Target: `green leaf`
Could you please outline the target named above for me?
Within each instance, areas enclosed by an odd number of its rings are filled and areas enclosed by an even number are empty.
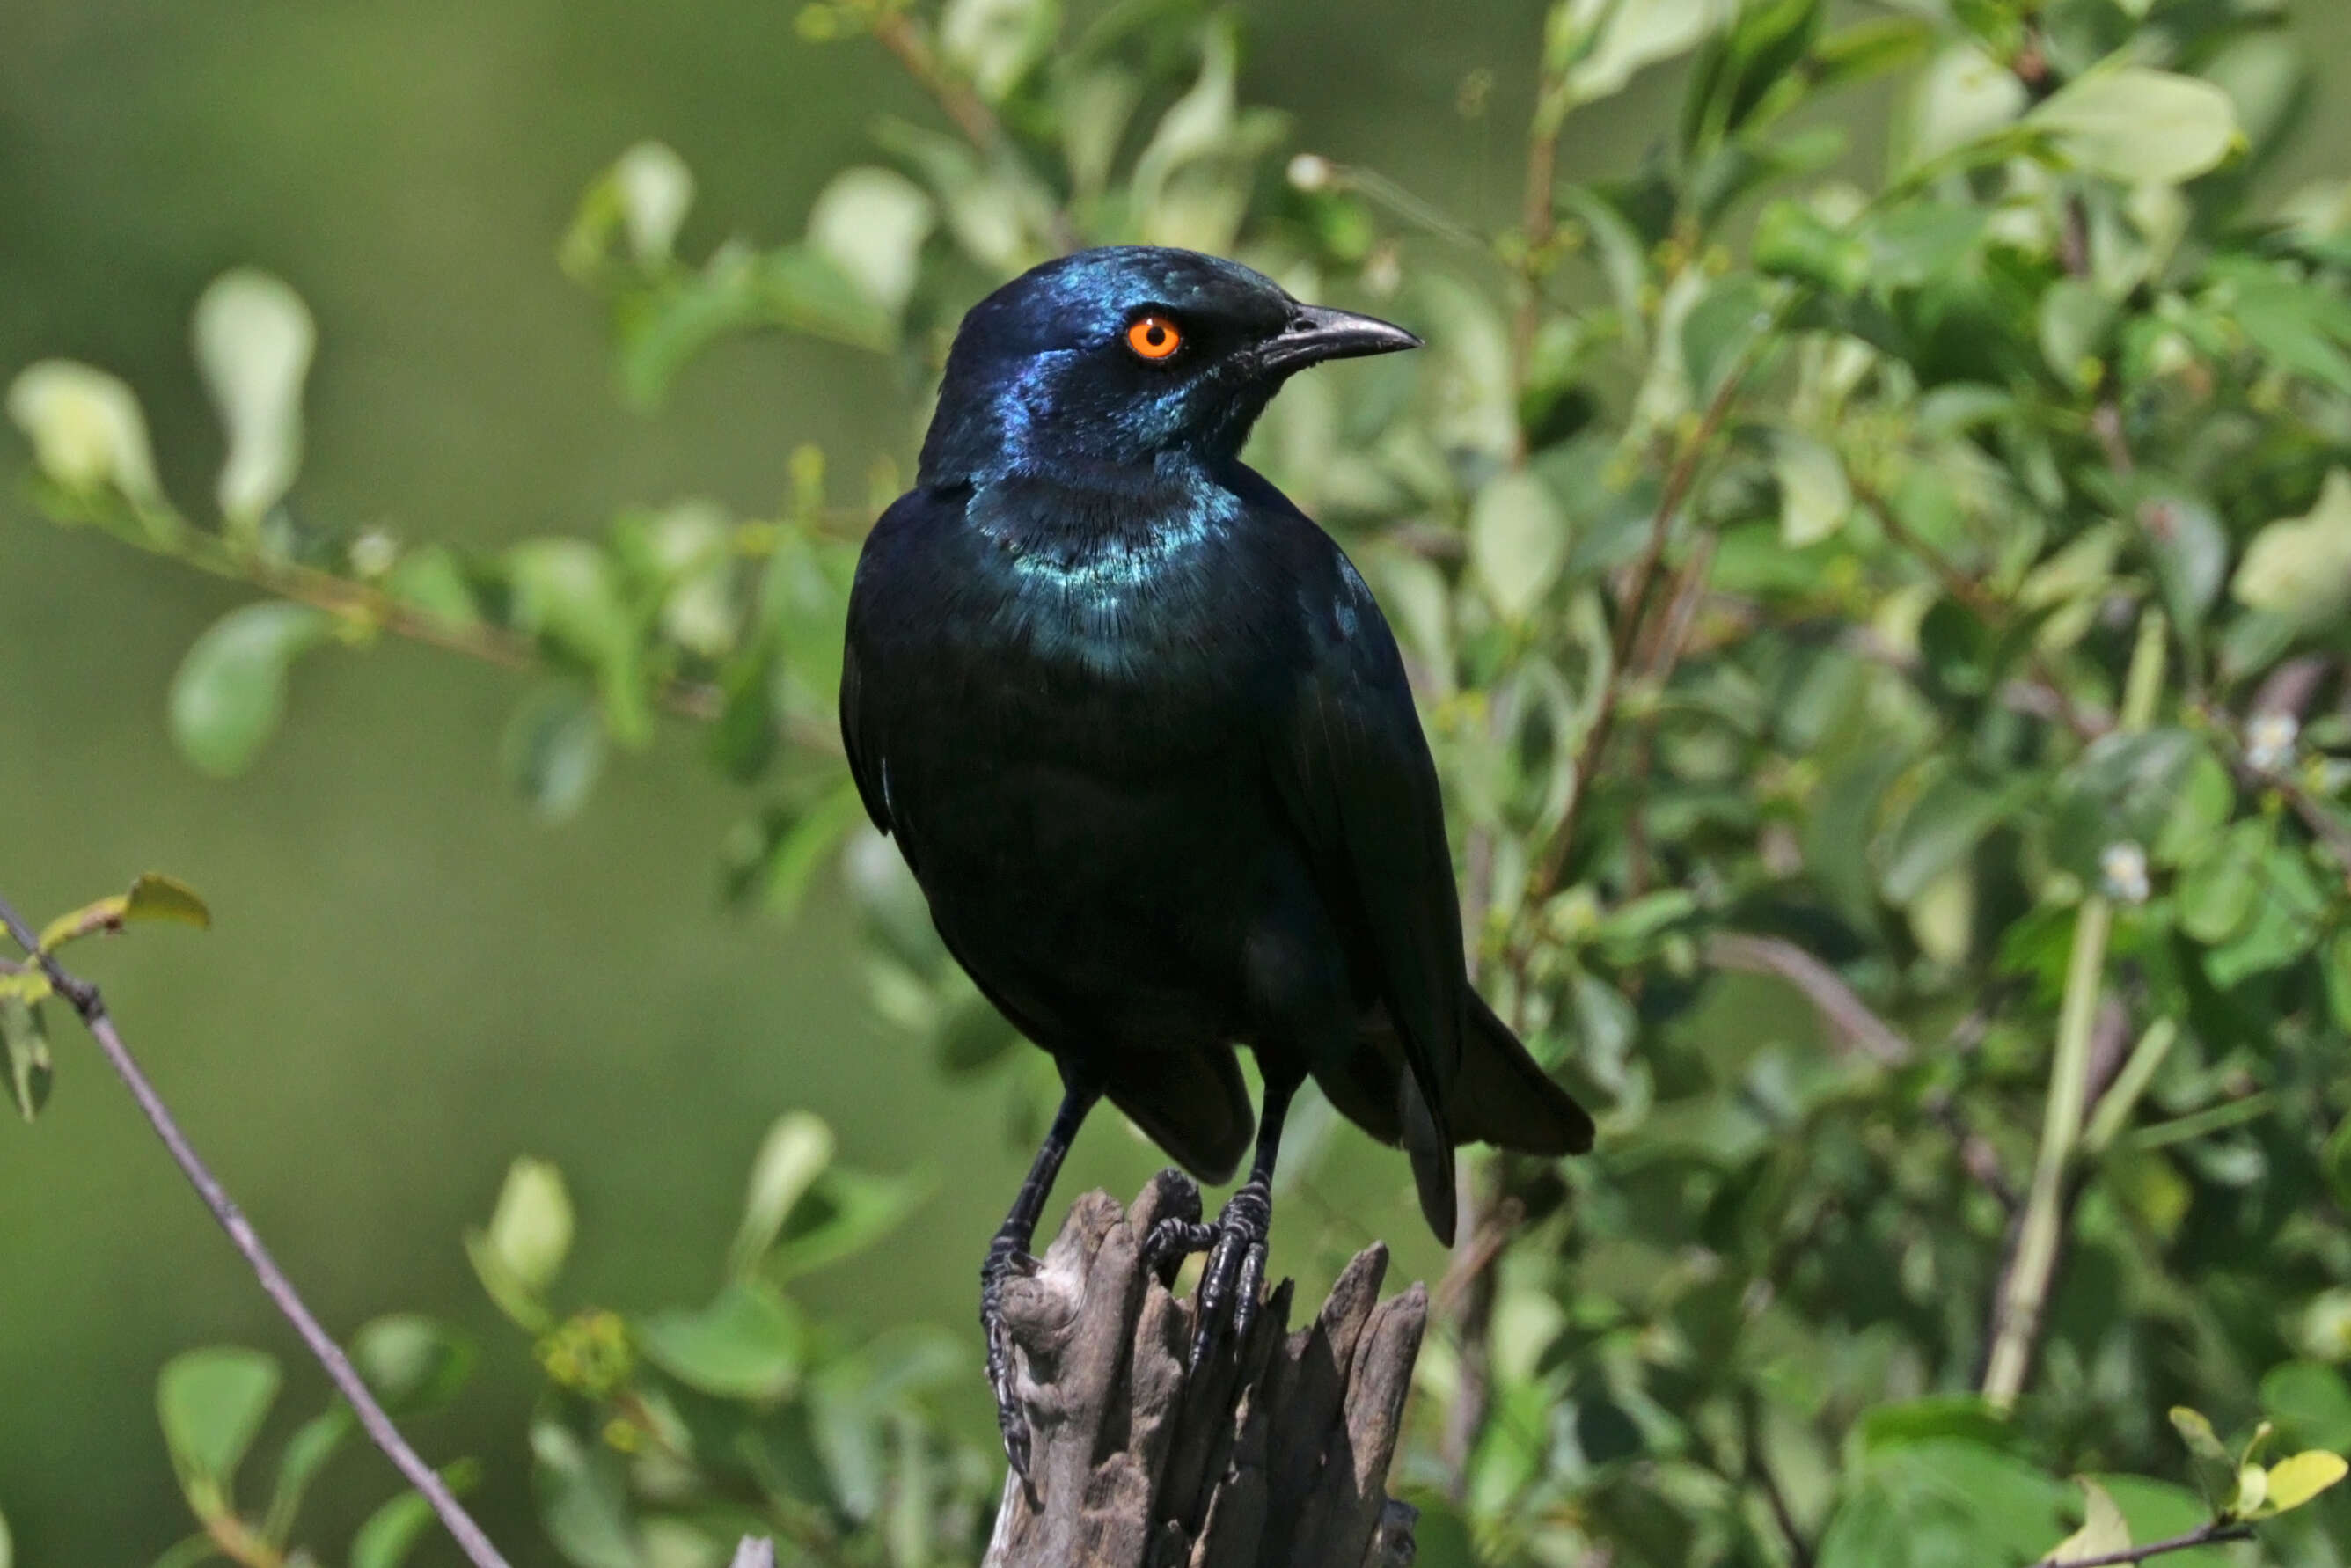
[[[17,994],[0,993],[0,1049],[5,1049],[9,1099],[22,1119],[30,1124],[39,1113],[49,1097],[55,1067],[40,1007]]]
[[[399,1568],[435,1520],[430,1503],[422,1494],[409,1490],[392,1499],[371,1513],[354,1535],[350,1550],[350,1568]]]
[[[585,191],[559,249],[559,263],[569,276],[592,283],[601,268],[609,262],[614,239],[625,235],[632,262],[640,268],[657,269],[669,262],[675,236],[694,200],[694,181],[690,169],[674,150],[662,142],[648,141],[632,146]]]
[[[2185,1534],[2210,1521],[2210,1511],[2197,1495],[2186,1489],[2133,1475],[2105,1474],[2094,1478],[2109,1493],[2126,1521],[2135,1542],[2160,1541]],[[2229,1568],[2232,1560],[2225,1547],[2189,1550],[2153,1560],[2165,1568]]]
[[[768,1276],[780,1281],[812,1272],[872,1245],[901,1225],[928,1193],[929,1182],[916,1176],[878,1176],[835,1166],[826,1170],[794,1208],[767,1266]]]
[[[2300,847],[2290,843],[2273,843],[2259,865],[2258,888],[2249,921],[2205,956],[2204,966],[2214,984],[2227,988],[2249,976],[2276,970],[2302,957],[2314,945],[2328,899]]]
[[[32,443],[36,462],[46,477],[67,492],[81,497],[109,487],[139,507],[162,505],[144,417],[133,391],[117,377],[73,361],[48,359],[27,367],[10,384],[5,402],[7,413]]]
[[[1869,246],[1862,237],[1829,223],[1803,204],[1782,198],[1770,203],[1760,214],[1751,247],[1754,265],[1763,274],[1809,284],[1840,296],[1856,293],[1868,279],[1871,256]]]
[[[1552,46],[1568,54],[1566,85],[1573,101],[1588,103],[1619,92],[1641,68],[1689,49],[1732,18],[1735,0],[1571,0],[1557,8],[1556,28],[1564,23],[1565,36]]]
[[[2173,1406],[2168,1413],[2171,1423],[2188,1447],[2195,1478],[2210,1506],[2217,1512],[2227,1508],[2236,1494],[2239,1480],[2237,1461],[2220,1443],[2207,1416],[2187,1406]]]
[[[406,553],[392,569],[383,582],[384,591],[398,602],[453,627],[477,625],[481,617],[470,581],[457,556],[444,545],[428,544]]]
[[[765,1402],[781,1398],[796,1386],[807,1353],[808,1331],[790,1304],[770,1286],[759,1281],[739,1279],[727,1285],[708,1307],[696,1311],[669,1310],[639,1322],[636,1334],[648,1358],[688,1386],[717,1397]]]
[[[2083,390],[2095,384],[2116,312],[2115,304],[2088,281],[2063,277],[2052,285],[2042,296],[2038,322],[2039,343],[2049,368],[2066,386]]]
[[[2181,183],[2220,164],[2239,138],[2233,105],[2222,89],[2199,78],[2141,67],[2127,66],[2088,74],[2067,85],[2027,115],[2025,124],[2050,135],[2060,156],[2078,169],[2128,183]]]
[[[2133,1544],[2127,1522],[2111,1495],[2099,1483],[2085,1477],[2076,1478],[2085,1496],[2085,1521],[2082,1526],[2051,1552],[2045,1561],[2053,1564],[2067,1564],[2126,1552]]]
[[[298,1427],[282,1450],[263,1531],[266,1539],[282,1544],[289,1538],[309,1489],[326,1466],[357,1428],[355,1418],[348,1406],[339,1403]]]
[[[356,1365],[387,1409],[402,1415],[438,1409],[451,1401],[470,1375],[475,1354],[472,1343],[444,1324],[420,1314],[403,1313],[382,1316],[364,1325],[351,1342],[351,1355]]]
[[[625,1482],[616,1455],[590,1451],[572,1432],[552,1420],[541,1418],[530,1428],[534,1490],[538,1496],[542,1526],[558,1551],[578,1568],[643,1568],[644,1558],[641,1537],[630,1512]]]
[[[195,359],[227,438],[227,458],[216,484],[216,499],[224,516],[247,535],[290,488],[301,466],[303,442],[302,389],[315,351],[316,331],[310,313],[291,287],[265,272],[243,267],[220,276],[200,297],[193,318]]]
[[[759,254],[738,247],[721,248],[699,272],[675,275],[622,300],[617,313],[618,370],[622,392],[637,407],[654,407],[686,364],[713,343],[750,330],[776,327],[881,352],[895,345],[895,322],[872,297],[828,256],[804,244]]]
[[[1773,473],[1781,493],[1781,538],[1790,549],[1802,549],[1834,534],[1842,527],[1854,504],[1852,489],[1842,461],[1835,450],[1815,437],[1786,429],[1773,434]]]
[[[2157,494],[2142,500],[2139,514],[2164,592],[2166,607],[2176,624],[2189,632],[2201,624],[2228,580],[2229,540],[2211,506],[2184,494]]]
[[[126,922],[151,921],[172,921],[208,929],[211,924],[210,911],[200,894],[189,884],[160,873],[141,873],[135,880],[124,900],[121,918]]]
[[[2266,1473],[2266,1497],[2256,1516],[2266,1518],[2299,1508],[2351,1474],[2351,1465],[2336,1453],[2313,1449],[2295,1455],[2271,1467]]]
[[[1057,35],[1060,15],[1055,0],[950,0],[938,18],[940,49],[989,103],[1000,102],[1046,55]]]
[[[204,1519],[217,1518],[228,1509],[228,1488],[277,1395],[282,1378],[276,1360],[262,1352],[224,1345],[184,1353],[166,1364],[158,1379],[157,1410],[168,1450],[192,1508]]]
[[[2177,892],[2182,930],[2196,939],[2211,945],[2224,941],[2245,925],[2261,888],[2262,869],[2272,846],[2273,831],[2266,821],[2248,820],[2232,824],[2213,852],[2189,867]]]
[[[296,657],[328,640],[334,628],[333,617],[317,608],[286,601],[262,601],[234,610],[204,632],[191,647],[174,675],[169,700],[170,730],[183,756],[200,771],[217,778],[235,777],[249,768],[282,720],[289,667]]]
[[[837,1147],[833,1132],[822,1119],[803,1111],[779,1116],[767,1133],[751,1169],[742,1219],[728,1254],[728,1273],[741,1279],[757,1271],[791,1211],[832,1160]]]
[[[549,823],[569,820],[583,808],[604,765],[604,730],[587,691],[576,682],[559,681],[542,685],[519,704],[506,726],[500,742],[501,771],[537,817]]]
[[[1711,401],[1725,378],[1733,373],[1746,353],[1771,323],[1771,316],[1766,285],[1752,275],[1734,274],[1714,282],[1689,311],[1681,327],[1682,361],[1693,401],[1701,408]]]
[[[1959,864],[2011,810],[2012,789],[1989,788],[1957,769],[1938,772],[1914,801],[1885,841],[1880,857],[1879,884],[1888,903],[1906,907],[1947,871]]]
[[[1568,520],[1548,485],[1522,469],[1507,470],[1481,489],[1472,505],[1468,522],[1470,566],[1489,599],[1508,621],[1524,621],[1542,601],[1567,559],[1570,540]]]
[[[643,665],[642,632],[622,594],[619,578],[609,552],[583,539],[556,538],[528,541],[509,549],[504,560],[513,596],[512,615],[516,626],[579,660],[595,673],[605,721],[612,736],[625,745],[641,745],[651,737],[652,716]]]

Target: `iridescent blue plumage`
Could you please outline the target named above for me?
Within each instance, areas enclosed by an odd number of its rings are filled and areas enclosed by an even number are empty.
[[[952,350],[915,488],[888,509],[866,544],[852,601],[841,714],[852,767],[873,821],[898,840],[948,947],[1003,1013],[1058,1061],[1068,1091],[1060,1117],[988,1259],[982,1305],[1008,1449],[1020,1466],[1026,1441],[995,1316],[996,1291],[1022,1258],[1061,1157],[1091,1104],[1106,1094],[1196,1175],[1224,1180],[1247,1151],[1253,1121],[1233,1047],[1253,1049],[1266,1086],[1257,1158],[1217,1227],[1168,1226],[1167,1246],[1212,1246],[1196,1357],[1229,1312],[1245,1326],[1261,1278],[1272,1166],[1288,1100],[1309,1075],[1349,1120],[1408,1152],[1431,1227],[1452,1239],[1452,1146],[1476,1139],[1544,1155],[1588,1147],[1591,1124],[1470,990],[1437,779],[1393,637],[1364,582],[1332,541],[1238,457],[1250,426],[1288,374],[1325,360],[1416,346],[1400,328],[1297,302],[1250,269],[1185,251],[1119,246],[1049,262],[973,308]]]

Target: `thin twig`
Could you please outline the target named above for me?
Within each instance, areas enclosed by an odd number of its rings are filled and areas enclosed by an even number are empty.
[[[2109,899],[2096,894],[2082,900],[2068,963],[2040,1145],[2016,1243],[1995,1291],[1992,1342],[1983,1375],[1982,1394],[1995,1407],[2006,1410],[2022,1392],[2036,1348],[2045,1303],[2052,1290],[2069,1218],[2068,1191],[2091,1089],[2093,1046],[2114,910]],[[2160,611],[2144,612],[2126,682],[2121,727],[2126,732],[2143,731],[2150,722],[2163,680],[2168,627]]]
[[[506,1561],[439,1476],[406,1442],[344,1353],[324,1330],[216,1176],[199,1155],[117,1031],[98,988],[67,971],[53,956],[40,949],[37,936],[5,897],[0,897],[0,923],[43,970],[55,990],[73,1007],[191,1185],[253,1270],[264,1290],[351,1406],[369,1437],[426,1501],[475,1568],[507,1568]]]
[[[1716,968],[1775,977],[1801,990],[1843,1048],[1856,1049],[1884,1066],[1900,1068],[1917,1054],[1910,1041],[1878,1017],[1834,968],[1812,954],[1785,939],[1726,931],[1709,937],[1705,949],[1706,960]]]
[[[2252,1539],[2255,1532],[2250,1524],[2215,1521],[2189,1532],[2100,1556],[2068,1559],[2063,1568],[2120,1568],[2174,1552]],[[2059,1568],[2053,1556],[2034,1564],[2032,1568]]]
[[[917,25],[902,10],[886,6],[879,10],[871,23],[873,36],[935,100],[966,139],[985,156],[997,157],[1009,153],[1012,142],[997,113],[967,84],[942,64]],[[1066,209],[1057,205],[1050,215],[1051,240],[1058,251],[1066,255],[1079,247],[1078,237]]]
[[[1671,526],[1693,487],[1712,440],[1728,418],[1764,343],[1779,327],[1776,319],[1771,329],[1757,335],[1740,361],[1729,370],[1670,468],[1640,557],[1632,567],[1619,622],[1613,641],[1610,676],[1600,692],[1595,713],[1574,760],[1573,790],[1561,819],[1540,856],[1527,889],[1525,905],[1533,910],[1556,889],[1573,840],[1575,828],[1610,736],[1625,674],[1649,606]]]

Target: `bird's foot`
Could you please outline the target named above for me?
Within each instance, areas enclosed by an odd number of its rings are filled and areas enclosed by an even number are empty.
[[[987,1372],[996,1402],[999,1430],[1010,1468],[1026,1486],[1031,1449],[1030,1431],[1014,1384],[1013,1349],[1002,1311],[1002,1287],[1008,1278],[1034,1276],[1040,1265],[1028,1251],[1029,1237],[1000,1231],[993,1241],[981,1272],[981,1321],[987,1343]]]
[[[1246,1335],[1257,1317],[1267,1264],[1271,1198],[1266,1186],[1253,1179],[1232,1194],[1215,1226],[1171,1217],[1155,1225],[1145,1245],[1153,1265],[1164,1268],[1168,1261],[1194,1252],[1209,1253],[1197,1293],[1198,1321],[1187,1362],[1187,1372],[1197,1372],[1216,1341],[1228,1332],[1236,1342]]]

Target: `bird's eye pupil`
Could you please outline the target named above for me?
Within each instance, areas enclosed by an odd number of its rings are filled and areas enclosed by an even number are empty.
[[[1173,322],[1161,316],[1152,315],[1137,319],[1127,328],[1126,341],[1131,350],[1140,357],[1153,361],[1165,360],[1173,354],[1182,343],[1182,334]]]

